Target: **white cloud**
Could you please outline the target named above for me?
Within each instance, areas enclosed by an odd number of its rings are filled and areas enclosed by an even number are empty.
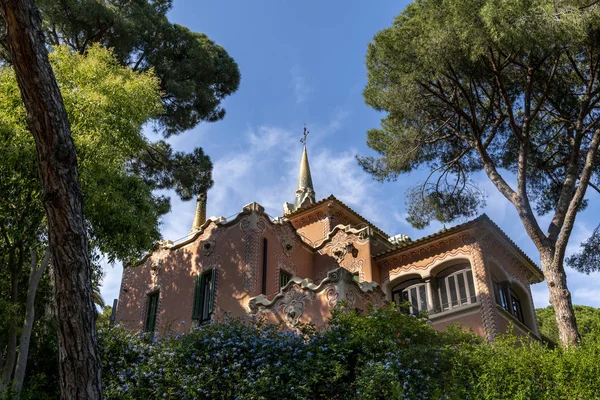
[[[118,298],[120,288],[122,273],[122,265],[120,262],[113,265],[107,263],[103,263],[104,277],[100,288],[102,297],[106,305],[112,306],[114,299]]]
[[[312,86],[308,83],[306,78],[303,73],[301,66],[299,64],[295,64],[290,71],[291,75],[291,79],[290,86],[293,90],[296,101],[296,104],[300,104],[306,101],[313,90]]]

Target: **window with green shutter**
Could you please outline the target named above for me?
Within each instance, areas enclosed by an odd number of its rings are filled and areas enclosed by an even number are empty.
[[[148,295],[147,319],[146,317],[145,332],[155,332],[158,303],[159,297],[159,291],[154,293]]]
[[[292,276],[292,275],[282,270],[280,270],[280,290],[291,280]]]
[[[214,288],[216,269],[213,268],[197,276],[194,293],[193,313],[192,318],[197,319],[201,322],[209,320],[213,311],[214,295],[215,288]]]

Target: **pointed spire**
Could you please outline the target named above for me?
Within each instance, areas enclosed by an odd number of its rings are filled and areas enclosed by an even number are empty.
[[[297,189],[296,193],[305,189],[310,189],[314,194],[314,191],[310,169],[309,165],[308,160],[306,145],[304,147],[301,161],[300,166]]]
[[[194,213],[194,218],[191,231],[195,231],[201,228],[201,227],[206,221],[206,211],[207,199],[207,195],[204,191],[204,193],[200,193],[197,197],[195,215]]]
[[[302,207],[312,204],[316,202],[314,189],[308,159],[306,144],[306,138],[309,133],[305,125],[303,137],[300,141],[304,144],[298,179],[297,188],[295,194],[295,200],[293,204],[289,203],[284,203],[284,215],[287,215]]]

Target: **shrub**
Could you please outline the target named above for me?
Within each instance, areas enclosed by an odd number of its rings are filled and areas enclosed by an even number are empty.
[[[443,332],[434,331],[426,317],[408,316],[391,305],[362,315],[343,306],[335,310],[328,325],[319,329],[308,324],[293,331],[255,319],[226,318],[198,327],[186,335],[159,337],[130,333],[119,328],[103,327],[100,332],[104,366],[103,375],[106,399],[275,399],[279,398],[300,399],[595,399],[600,391],[600,341],[597,335],[588,335],[579,348],[569,350],[551,349],[538,341],[506,335],[489,345],[473,334],[452,327]]]

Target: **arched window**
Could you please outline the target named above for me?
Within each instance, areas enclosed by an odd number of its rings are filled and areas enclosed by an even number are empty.
[[[419,279],[414,279],[403,282],[392,289],[392,297],[394,302],[399,305],[407,302],[411,303],[409,311],[412,314],[417,314],[423,311],[427,311],[428,307],[426,283]]]
[[[453,267],[446,270],[439,274],[437,279],[438,289],[438,293],[441,311],[446,311],[467,304],[471,304],[477,301],[473,278],[471,269],[469,265],[463,265],[461,266]]]

